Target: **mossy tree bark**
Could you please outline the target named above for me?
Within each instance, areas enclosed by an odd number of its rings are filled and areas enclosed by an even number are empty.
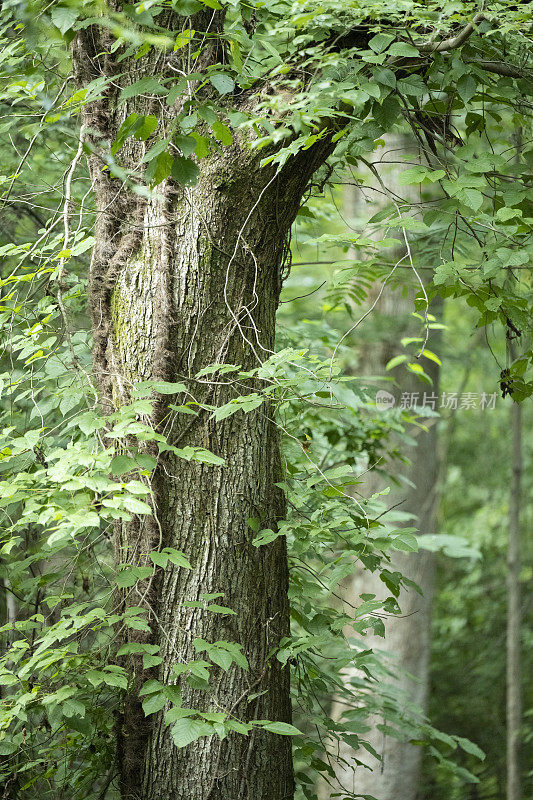
[[[144,585],[140,582],[124,603],[147,606],[151,633],[134,635],[159,645],[163,663],[147,674],[136,664],[135,690],[149,676],[169,683],[173,666],[195,658],[193,639],[237,642],[251,665],[248,672],[234,665],[226,672],[215,667],[208,694],[182,682],[183,706],[208,711],[224,711],[236,718],[290,721],[289,674],[270,653],[289,631],[287,556],[284,538],[256,549],[247,519],[258,517],[263,527],[273,527],[285,514],[284,497],[275,484],[280,480],[279,442],[270,409],[263,407],[246,415],[239,413],[216,424],[209,413],[168,415],[168,402],[180,403],[189,398],[217,407],[244,392],[229,379],[194,378],[202,368],[215,363],[237,364],[246,370],[256,367],[273,351],[275,316],[280,291],[287,237],[309,179],[333,149],[327,140],[297,157],[277,175],[273,167],[260,169],[261,154],[250,149],[246,135],[235,135],[233,144],[201,160],[197,185],[185,188],[169,179],[159,185],[155,199],[140,199],[102,168],[100,154],[129,113],[156,113],[144,97],[133,98],[120,107],[113,87],[103,99],[86,107],[84,121],[91,152],[89,166],[96,196],[96,242],[91,263],[90,298],[95,343],[94,368],[100,382],[104,406],[111,411],[128,402],[133,382],[145,380],[179,381],[186,384],[189,396],[159,397],[149,423],[166,434],[170,445],[202,447],[225,459],[224,467],[185,461],[168,452],[161,456],[152,481],[154,514],[117,526],[115,537],[118,562],[145,565],[150,550],[171,546],[185,553],[194,567],[191,572],[169,564],[160,577]],[[248,736],[232,733],[222,743],[216,736],[204,737],[182,749],[175,748],[161,712],[145,718],[136,690],[129,694],[117,726],[121,794],[123,798],[186,800],[289,800],[294,794],[290,738],[258,730]],[[74,52],[80,83],[115,72],[109,51],[91,29],[79,35]],[[223,593],[223,604],[235,610],[235,616],[223,616],[182,605],[213,592]],[[138,164],[147,145],[135,141],[121,150],[121,167],[132,169]],[[171,109],[161,124],[169,124],[177,109]],[[190,26],[202,30],[201,21]]]

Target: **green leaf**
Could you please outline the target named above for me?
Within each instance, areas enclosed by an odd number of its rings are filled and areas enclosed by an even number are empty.
[[[242,652],[242,646],[236,643],[222,641],[218,641],[212,644],[202,639],[194,639],[193,646],[197,652],[201,652],[205,651],[211,661],[219,666],[226,672],[233,662],[245,670],[249,669],[248,661]]]
[[[457,83],[457,92],[465,104],[466,105],[472,98],[475,94],[477,89],[477,84],[475,79],[471,74],[461,76]]]
[[[174,45],[174,51],[178,50],[188,45],[194,37],[195,33],[195,29],[185,29],[177,35]]]
[[[179,748],[183,748],[202,737],[213,734],[213,727],[205,722],[192,719],[187,716],[178,720],[171,728],[171,733],[174,744]]]
[[[167,567],[168,562],[169,562],[186,569],[192,569],[191,565],[184,554],[172,548],[165,548],[161,551],[153,551],[149,553],[149,556],[154,563],[164,569]]]
[[[466,205],[470,208],[476,211],[480,209],[483,203],[483,196],[479,190],[471,188],[464,188],[459,191],[457,195],[460,200]]]
[[[198,712],[196,710],[188,708],[184,708],[179,706],[174,706],[166,712],[165,717],[165,723],[168,725],[181,719],[189,717],[196,716]]]
[[[158,681],[154,679],[150,679],[144,683],[141,689],[140,688],[139,695],[142,696],[162,692],[163,690],[163,685]]]
[[[233,91],[235,85],[233,79],[228,75],[224,73],[216,73],[209,76],[210,83],[211,83],[220,95],[228,94]]]
[[[259,547],[263,545],[267,544],[273,541],[283,534],[279,531],[274,531],[270,529],[262,529],[259,533],[252,541],[252,543],[255,547]]]
[[[224,459],[214,454],[207,450],[201,448],[197,448],[193,454],[192,459],[200,462],[220,466],[224,465],[225,463]]]
[[[182,156],[178,156],[174,158],[171,171],[172,176],[180,185],[191,185],[196,183],[200,172],[198,166],[189,158]]]
[[[523,215],[521,209],[513,208],[503,207],[497,210],[496,217],[497,219],[503,222],[507,221],[513,218],[520,217]]]
[[[187,136],[179,134],[173,137],[173,142],[180,150],[183,156],[188,157],[194,152],[197,145],[196,139],[192,136]]]
[[[143,669],[148,669],[155,666],[159,666],[163,662],[163,658],[159,656],[145,654],[143,657]]]
[[[148,163],[165,151],[169,143],[169,139],[165,138],[155,143],[142,158],[141,163]]]
[[[387,96],[380,105],[379,103],[373,103],[373,113],[375,121],[380,127],[382,131],[388,131],[401,114],[401,108],[399,103],[393,96]]]
[[[60,31],[63,34],[70,30],[78,18],[80,12],[73,8],[55,5],[51,11],[51,18],[53,23]]]
[[[384,67],[377,67],[373,72],[373,76],[375,81],[391,88],[396,88],[396,77],[394,73],[391,69]]]
[[[399,91],[404,94],[411,96],[420,97],[425,94],[428,90],[421,77],[413,74],[399,80],[397,84]]]
[[[406,42],[397,42],[392,44],[388,51],[387,55],[395,56],[410,57],[420,57],[420,51],[415,47]]]
[[[123,474],[135,469],[137,465],[135,461],[131,458],[123,454],[121,454],[114,457],[111,462],[110,467],[111,473],[115,476]]]
[[[128,687],[128,677],[126,671],[115,666],[117,671],[107,671],[111,668],[106,666],[106,671],[100,673],[103,677],[103,682],[107,685],[116,688],[120,688],[126,690]]]
[[[417,538],[413,534],[399,531],[392,540],[392,546],[398,550],[408,552],[417,552],[419,547]]]
[[[212,124],[211,128],[215,137],[224,145],[228,146],[233,143],[233,138],[230,129],[228,127],[218,120],[217,120]]]
[[[374,52],[379,53],[385,51],[390,44],[394,41],[395,37],[389,34],[383,33],[379,33],[372,38],[371,38],[369,42],[369,46]]]
[[[476,744],[465,738],[456,736],[454,737],[461,748],[466,752],[477,757],[479,759],[483,761],[485,759],[485,755],[484,751],[479,748]]]
[[[166,95],[169,91],[158,81],[152,77],[145,77],[122,89],[120,96],[120,102],[135,96],[142,95]]]
[[[146,503],[130,495],[122,495],[121,499],[125,508],[129,511],[135,514],[152,514],[152,510],[150,506]]]
[[[121,588],[127,588],[133,586],[137,581],[146,579],[153,574],[153,569],[150,567],[136,566],[123,569],[119,571],[116,577],[116,583]]]
[[[194,152],[197,159],[201,159],[209,155],[210,152],[209,139],[201,135],[194,131],[191,132],[191,137],[195,139],[196,145]]]
[[[187,387],[182,383],[177,383],[161,381],[146,381],[135,384],[134,393],[135,397],[144,397],[148,396],[153,392],[165,395],[172,395],[187,392]]]
[[[420,165],[406,170],[398,177],[398,185],[410,185],[422,183],[424,180],[428,180],[433,183],[446,176],[445,170],[439,170],[433,171],[424,166]]]
[[[156,116],[152,115],[147,115],[139,118],[138,123],[133,133],[135,138],[140,141],[146,141],[154,132],[158,126],[158,121]]]
[[[279,722],[273,721],[274,722],[263,721],[259,720],[253,724],[259,725],[270,732],[281,735],[302,735],[302,732],[297,728],[291,724],[283,722]]]
[[[94,412],[87,412],[76,418],[76,424],[84,434],[88,436],[92,434],[97,430],[102,429],[106,425],[105,419],[94,414]]]
[[[234,615],[237,613],[231,609],[227,607],[214,604],[210,604],[206,606],[206,610],[211,611],[209,612],[216,613],[226,615]]]
[[[164,151],[158,155],[155,159],[151,160],[145,172],[145,179],[153,188],[169,177],[172,168],[173,160],[168,152]]]
[[[388,371],[403,363],[408,360],[408,355],[399,355],[394,357],[387,363],[386,367],[386,371]]]
[[[162,710],[165,705],[167,701],[166,697],[162,694],[154,693],[156,694],[150,694],[142,703],[143,710],[146,716],[156,713]]]
[[[425,357],[434,362],[440,366],[442,366],[442,363],[438,356],[431,351],[427,350],[429,349],[424,349],[421,355]]]

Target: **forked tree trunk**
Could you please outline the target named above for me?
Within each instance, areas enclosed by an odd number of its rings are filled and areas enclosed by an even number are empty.
[[[89,158],[97,205],[96,244],[91,265],[90,300],[95,336],[94,365],[107,409],[113,410],[129,400],[132,382],[155,379],[184,382],[190,394],[159,398],[150,424],[167,434],[169,445],[202,447],[225,459],[224,467],[185,461],[169,452],[161,456],[153,478],[154,518],[137,518],[116,528],[117,560],[131,564],[147,564],[147,553],[162,546],[183,550],[193,565],[192,572],[170,564],[151,585],[140,583],[124,602],[148,607],[151,630],[148,640],[160,646],[161,667],[143,675],[137,662],[136,689],[149,676],[171,683],[172,666],[206,655],[194,653],[193,639],[236,642],[242,646],[251,668],[213,669],[209,693],[193,689],[182,680],[183,706],[206,711],[224,711],[235,719],[290,720],[289,673],[270,653],[289,631],[287,555],[284,537],[258,548],[251,544],[254,534],[246,520],[258,517],[262,527],[273,527],[285,514],[284,497],[275,484],[281,479],[278,435],[268,406],[215,423],[205,410],[194,416],[177,413],[168,418],[168,401],[180,404],[191,399],[216,407],[258,387],[252,382],[232,384],[232,376],[195,378],[200,369],[215,363],[235,364],[246,370],[255,368],[271,354],[287,236],[309,178],[331,151],[330,143],[321,143],[293,160],[277,177],[273,168],[260,169],[259,163],[266,153],[251,151],[244,135],[235,137],[234,145],[201,160],[198,185],[185,189],[169,179],[158,187],[156,200],[139,200],[105,172],[96,153]],[[290,738],[258,730],[246,736],[232,732],[222,743],[217,736],[204,737],[182,749],[175,748],[161,712],[146,719],[135,691],[129,695],[117,730],[121,797],[144,800],[289,800],[294,792]],[[111,96],[87,108],[84,121],[95,148],[114,137],[122,120],[133,111],[147,113],[146,101],[136,98],[118,111]],[[235,616],[224,616],[182,605],[214,592],[224,593],[221,602],[235,611]],[[143,145],[133,142],[121,154],[123,166],[133,167],[141,157]],[[83,79],[83,60],[93,45],[88,37],[79,40],[77,62]]]

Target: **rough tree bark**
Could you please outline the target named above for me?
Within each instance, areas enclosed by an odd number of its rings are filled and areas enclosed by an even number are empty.
[[[310,178],[331,151],[330,142],[323,142],[294,159],[278,176],[273,168],[260,169],[259,162],[265,156],[248,148],[250,134],[234,135],[234,143],[201,160],[198,184],[186,189],[169,179],[159,186],[155,200],[136,197],[106,171],[98,154],[129,113],[157,113],[148,100],[138,96],[119,107],[115,88],[108,89],[104,98],[86,107],[84,117],[90,154],[89,166],[96,199],[96,243],[92,257],[89,289],[95,342],[93,363],[107,411],[128,401],[133,381],[152,380],[183,381],[196,401],[219,406],[241,393],[228,381],[195,381],[196,372],[213,363],[232,363],[251,370],[268,357],[273,349],[275,316],[281,285],[287,236]],[[159,645],[163,661],[159,669],[142,675],[137,664],[136,688],[149,676],[169,683],[173,665],[194,659],[193,639],[239,642],[251,666],[248,672],[233,665],[227,673],[215,667],[209,695],[182,684],[183,706],[209,711],[225,711],[237,719],[291,720],[288,673],[269,653],[289,631],[287,558],[284,538],[256,549],[246,519],[259,516],[262,526],[274,526],[285,514],[283,493],[275,486],[281,475],[277,432],[266,407],[215,423],[205,411],[194,417],[178,414],[163,423],[168,401],[183,402],[184,397],[159,399],[150,422],[159,431],[164,427],[171,445],[204,447],[226,460],[224,467],[185,461],[167,452],[153,475],[154,515],[116,526],[117,561],[143,565],[152,549],[171,545],[186,554],[194,567],[191,572],[169,564],[161,578],[142,585],[124,602],[148,608],[151,630],[148,640]],[[146,719],[135,691],[128,696],[117,730],[121,796],[130,800],[238,800],[289,800],[294,792],[290,738],[258,730],[247,737],[232,733],[221,743],[216,736],[203,738],[181,750],[174,746],[161,712]],[[131,69],[131,79],[140,78],[138,61],[115,63],[94,26],[79,34],[74,52],[79,83]],[[223,603],[236,611],[236,616],[223,616],[183,606],[183,601],[199,601],[201,594],[223,592]],[[132,169],[141,161],[144,144],[129,141],[121,153],[121,166]],[[157,57],[142,64],[143,74],[159,74]],[[203,31],[207,20],[193,19],[189,27]],[[180,103],[161,122],[168,125]]]

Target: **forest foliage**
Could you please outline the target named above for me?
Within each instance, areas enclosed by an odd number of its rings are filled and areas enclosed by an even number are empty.
[[[62,0],[50,3],[3,3],[1,23],[0,135],[3,155],[1,240],[0,484],[3,641],[0,674],[3,698],[0,739],[1,773],[6,797],[115,797],[115,728],[124,699],[142,672],[141,700],[146,717],[162,711],[178,749],[207,736],[250,735],[255,727],[293,737],[298,797],[315,799],[317,775],[332,778],[337,741],[366,749],[369,716],[380,714],[387,734],[412,740],[428,754],[427,770],[441,786],[476,781],[483,756],[476,731],[459,725],[463,713],[427,717],[396,694],[385,664],[363,644],[366,629],[384,634],[383,616],[401,613],[397,600],[401,586],[417,587],[389,566],[391,551],[415,552],[425,545],[413,522],[387,507],[383,493],[364,498],[357,489],[367,469],[396,473],[414,426],[423,427],[433,412],[428,407],[376,408],[376,382],[353,373],[353,351],[359,336],[377,334],[363,318],[383,285],[414,295],[412,331],[387,367],[399,386],[405,370],[420,377],[421,395],[432,386],[423,364],[442,360],[431,348],[435,332],[448,326],[452,372],[483,350],[484,387],[519,403],[532,394],[530,320],[533,205],[531,127],[531,3],[517,3],[425,2],[242,2],[211,0],[147,0],[121,6]],[[135,202],[155,197],[163,184],[187,193],[217,160],[242,143],[261,153],[262,167],[275,175],[322,142],[330,148],[329,159],[316,171],[298,215],[292,259],[328,263],[294,271],[284,290],[276,349],[253,371],[236,364],[214,364],[194,376],[196,382],[232,381],[235,399],[217,408],[199,399],[193,382],[145,381],[130,387],[130,401],[104,415],[92,369],[87,284],[96,213],[85,157],[94,156]],[[170,564],[191,570],[191,554],[165,547],[148,553],[149,566],[122,562],[112,548],[113,523],[153,513],[151,481],[164,452],[223,471],[223,459],[205,448],[171,444],[175,416],[206,414],[214,423],[261,408],[273,414],[283,438],[283,489],[291,511],[277,528],[263,528],[259,515],[248,520],[258,549],[284,535],[289,545],[292,632],[269,657],[291,667],[295,725],[272,720],[243,721],[229,712],[182,707],[181,682],[208,693],[217,670],[249,669],[246,655],[237,641],[196,639],[194,660],[174,666],[171,684],[158,680],[159,648],[147,639],[146,592]],[[466,600],[440,596],[436,677],[442,697],[451,657],[444,642],[460,613],[481,613],[471,570],[482,571],[472,545],[488,551],[495,571],[503,544],[474,535],[475,541],[433,539],[461,560],[450,566]],[[384,604],[367,595],[349,614],[338,600],[339,586],[355,563],[379,573],[390,594]],[[113,75],[100,75],[85,63],[82,86],[72,76],[76,41],[96,31]],[[105,142],[80,123],[80,112],[104,101],[124,117],[115,137]],[[387,188],[387,135],[410,134],[417,152],[396,165],[404,195]],[[350,229],[337,214],[346,184],[366,193],[368,172],[374,180],[367,210]],[[223,597],[212,593],[193,602],[208,615],[234,616]],[[453,504],[465,499],[450,477],[442,505],[455,531]],[[360,684],[349,688],[338,679],[343,667],[355,660],[361,671]],[[350,710],[340,721],[331,717],[327,699],[341,692]],[[163,399],[166,411],[157,430],[151,423],[154,406]],[[448,303],[445,321],[431,312],[437,295]],[[123,165],[127,148],[142,154],[135,169]],[[290,302],[324,281],[319,293]],[[372,207],[372,192],[383,195],[378,212]],[[485,417],[473,426],[481,439]],[[134,100],[137,111],[121,112]]]

